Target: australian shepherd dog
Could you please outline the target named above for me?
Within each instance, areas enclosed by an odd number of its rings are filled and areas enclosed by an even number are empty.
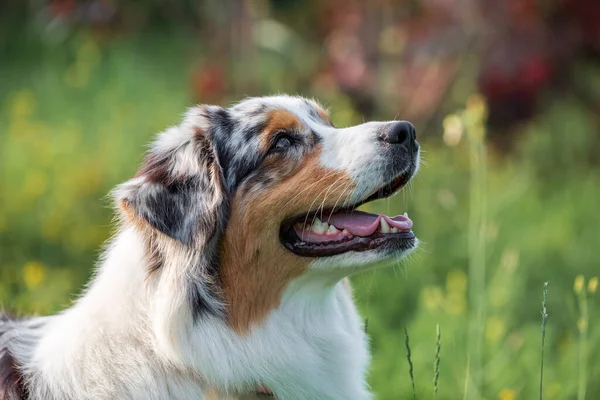
[[[356,211],[361,204],[391,196],[408,183],[418,169],[420,152],[413,125],[405,121],[370,122],[348,128],[336,128],[319,104],[301,97],[277,96],[246,99],[228,109],[212,105],[195,106],[186,113],[181,124],[158,135],[134,177],[115,188],[113,195],[120,220],[119,228],[101,257],[95,275],[80,298],[69,308],[57,315],[24,319],[0,318],[0,398],[11,400],[115,400],[246,398],[361,400],[372,398],[365,378],[369,362],[368,344],[362,321],[354,305],[346,277],[386,261],[391,264],[418,246],[408,215],[388,216]]]

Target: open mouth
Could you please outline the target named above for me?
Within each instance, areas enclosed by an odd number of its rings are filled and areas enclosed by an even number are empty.
[[[361,205],[374,200],[389,197],[407,184],[413,174],[407,173],[401,175],[375,192],[364,200],[348,208],[324,210],[294,217],[287,220],[282,224],[280,232],[281,241],[289,250],[298,255],[308,257],[324,257],[337,255],[350,251],[358,252],[372,250],[384,247],[393,250],[409,249],[414,246],[415,236],[411,229],[413,224],[407,214],[392,217],[378,214],[374,214],[356,210]]]

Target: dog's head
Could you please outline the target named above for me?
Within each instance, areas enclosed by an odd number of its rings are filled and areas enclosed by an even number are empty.
[[[406,215],[392,217],[355,211],[358,206],[373,200],[390,196],[404,186],[416,172],[419,162],[419,149],[413,126],[405,121],[371,122],[348,128],[334,128],[323,108],[312,101],[297,97],[278,96],[247,99],[232,107],[200,106],[191,109],[180,126],[169,129],[158,137],[136,176],[117,189],[117,198],[127,220],[133,223],[163,251],[170,246],[201,256],[200,270],[195,276],[207,282],[195,282],[194,286],[224,302],[228,320],[237,330],[243,330],[275,308],[289,283],[304,274],[336,271],[340,278],[365,265],[400,256],[416,247],[417,240],[411,230],[412,223]]]

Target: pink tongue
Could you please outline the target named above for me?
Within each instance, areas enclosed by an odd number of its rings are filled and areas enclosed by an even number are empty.
[[[380,220],[383,218],[391,227],[395,227],[401,230],[408,230],[412,228],[413,223],[409,218],[402,215],[391,217],[364,212],[355,210],[351,212],[346,212],[334,213],[328,220],[323,220],[341,230],[346,229],[352,234],[358,236],[370,236],[377,230],[380,224]]]

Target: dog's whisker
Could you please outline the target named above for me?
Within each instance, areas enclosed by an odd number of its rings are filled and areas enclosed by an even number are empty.
[[[341,198],[352,183],[352,181],[349,181],[341,192],[336,201],[334,204],[333,208],[332,208],[329,216],[328,219],[329,221],[331,218],[331,217],[335,211],[337,205]]]
[[[332,170],[326,174],[321,178],[317,181],[311,183],[300,191],[283,205],[283,208],[286,208],[287,206],[301,195],[324,180],[336,174],[341,174],[344,172],[336,170]]]
[[[309,215],[310,214],[313,207],[313,206],[320,197],[322,193],[329,189],[329,187],[332,185],[328,185],[328,186],[319,192],[315,197],[311,204],[308,208],[308,213],[306,214],[304,222],[303,227],[302,235],[304,235],[305,229],[306,228]],[[311,227],[314,224],[316,216],[316,212],[311,223]],[[304,237],[302,237],[302,240],[304,240]],[[318,212],[318,207],[317,210]]]
[[[325,194],[320,206],[321,214],[321,220],[323,220],[323,214],[324,206],[330,191],[332,189],[337,185],[337,183],[343,179],[343,177],[339,177],[336,181],[332,183]]]
[[[322,207],[324,206],[326,200],[327,194],[336,184],[336,183],[342,179],[342,177],[340,177],[326,188],[327,190],[323,199],[320,205],[315,211],[311,224],[312,225],[313,225],[316,219],[320,208],[322,211]],[[317,198],[320,197],[321,192]],[[321,214],[321,221],[322,219],[322,212]],[[312,208],[312,203],[311,206],[309,209]]]

